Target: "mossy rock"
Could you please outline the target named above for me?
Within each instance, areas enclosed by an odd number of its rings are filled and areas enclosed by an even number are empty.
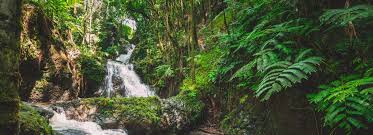
[[[159,130],[158,126],[160,122],[161,106],[161,101],[156,97],[135,97],[131,98],[95,98],[85,99],[81,101],[92,105],[96,105],[98,108],[97,119],[113,118],[117,121],[120,126],[124,126],[126,128],[134,130],[134,132],[144,131],[145,132],[152,132],[156,130]]]
[[[20,135],[53,135],[53,133],[52,129],[49,125],[49,124],[48,120],[43,117],[35,110],[30,106],[27,105],[23,103],[20,106],[21,108],[19,115],[20,113]]]
[[[65,108],[64,109],[67,113],[67,117],[74,119],[85,120],[92,120],[96,122],[104,128],[120,129],[123,128],[127,129],[129,134],[168,134],[181,133],[189,130],[201,120],[204,107],[203,103],[197,98],[197,96],[185,94],[180,94],[180,95],[167,99],[161,99],[158,97],[141,97],[119,98],[90,98],[55,104],[53,106]]]
[[[199,100],[198,96],[192,92],[188,91],[182,91],[179,95],[163,100],[162,105],[162,119],[161,117],[162,122],[161,122],[167,130],[176,133],[182,133],[188,131],[195,126],[200,124],[205,106],[201,100]]]
[[[224,118],[220,123],[220,127],[225,134],[240,135],[254,134],[257,135],[266,135],[270,133],[266,131],[269,129],[265,129],[266,119],[265,113],[260,113],[254,112],[254,109],[252,105],[242,104],[239,105],[239,106],[224,116]]]

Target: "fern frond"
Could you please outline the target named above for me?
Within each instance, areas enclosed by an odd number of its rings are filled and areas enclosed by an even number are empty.
[[[252,61],[250,62],[236,71],[229,80],[231,81],[236,78],[246,78],[253,74],[252,72],[253,72],[252,70],[254,67],[256,63],[256,61]]]
[[[364,74],[365,77],[372,76],[373,76],[373,68],[369,68]]]
[[[172,77],[174,75],[174,71],[170,65],[163,65],[156,67],[156,74],[162,78]]]
[[[276,62],[277,62],[277,54],[276,54],[271,50],[273,49],[265,49],[253,55],[256,57],[255,63],[256,61],[257,69],[258,71],[263,72],[265,69],[266,68]]]
[[[296,57],[295,62],[298,62],[304,59],[305,57],[306,59],[306,56],[312,52],[312,49],[307,49],[303,51]]]
[[[257,97],[261,97],[261,100],[268,100],[273,94],[281,91],[287,88],[291,87],[295,84],[301,82],[302,79],[307,79],[309,74],[310,74],[317,71],[317,66],[321,63],[322,59],[319,57],[311,57],[297,63],[293,63],[286,61],[279,62],[274,64],[270,66],[264,71],[265,75],[262,80],[257,90],[256,91],[256,95]]]
[[[373,77],[369,77],[355,80],[344,81],[348,78],[355,78],[356,75],[351,75],[346,77],[342,77],[342,81],[334,81],[327,86],[319,86],[322,91],[316,94],[312,94],[308,96],[311,102],[317,105],[319,111],[325,112],[324,120],[324,124],[333,127],[337,127],[345,129],[347,132],[347,134],[351,134],[352,128],[366,128],[365,122],[372,122],[373,118],[373,108],[371,107],[373,102]]]
[[[339,26],[347,26],[349,22],[357,21],[363,19],[372,19],[373,15],[373,6],[369,5],[359,5],[350,8],[344,9],[335,9],[326,11],[320,18],[321,22],[324,24],[333,24]]]

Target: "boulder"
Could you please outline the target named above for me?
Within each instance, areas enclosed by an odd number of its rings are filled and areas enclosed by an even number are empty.
[[[48,108],[39,106],[24,102],[23,104],[27,105],[27,106],[31,107],[39,114],[45,118],[48,119],[52,118],[54,115],[54,114],[53,110],[52,110]]]
[[[158,134],[179,133],[188,131],[202,118],[202,114],[204,107],[203,103],[195,97],[193,97],[186,95],[180,95],[167,99],[161,99],[157,97],[141,97],[119,98],[92,98],[76,100],[69,102],[59,103],[52,105],[55,107],[59,107],[63,108],[68,118],[83,121],[94,121],[96,122],[105,129],[127,129],[128,134]]]
[[[125,89],[123,85],[123,81],[121,77],[117,75],[113,75],[115,76],[112,76],[113,86],[114,94],[113,92],[113,97],[124,96],[125,96],[125,92],[124,94]]]

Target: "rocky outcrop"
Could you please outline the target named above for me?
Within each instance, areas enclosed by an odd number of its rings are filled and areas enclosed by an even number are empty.
[[[98,106],[91,104],[90,104],[85,101],[89,99],[80,100],[76,99],[78,100],[74,100],[66,102],[56,103],[52,105],[51,106],[50,108],[55,111],[61,113],[59,112],[64,111],[66,115],[67,119],[73,119],[79,121],[93,121],[96,119],[96,115],[98,111],[98,109],[97,111]],[[64,110],[60,110],[61,107]]]
[[[30,107],[31,108],[37,112],[39,114],[45,118],[48,119],[52,118],[54,115],[54,114],[53,110],[51,110],[45,107],[40,106],[25,102],[23,102],[24,106]]]
[[[198,122],[202,121],[202,115],[204,106],[202,102],[197,99],[193,96],[187,95],[182,95],[184,94],[173,97],[163,100],[161,108],[162,109],[161,122],[162,126],[174,132],[181,132],[187,130],[188,130],[193,127],[194,124],[199,124]]]
[[[71,119],[82,121],[94,121],[100,124],[103,128],[116,129],[120,129],[124,128],[127,129],[129,134],[161,134],[182,132],[190,129],[201,119],[204,106],[203,103],[198,100],[194,97],[185,95],[180,95],[167,99],[160,99],[156,97],[144,97],[122,98],[95,98],[76,100],[70,102],[58,103],[54,104],[52,108],[62,107],[66,113],[66,116]]]
[[[21,50],[20,72],[22,79],[20,94],[22,100],[26,101],[39,102],[69,100],[77,98],[80,90],[81,77],[76,63],[74,62],[80,52],[70,46],[71,42],[65,42],[58,30],[53,27],[53,23],[49,20],[37,6],[30,4],[24,4],[22,10],[23,10],[22,15]]]
[[[116,74],[112,76],[113,91],[114,93],[113,92],[113,97],[119,97],[124,96],[126,95],[125,91],[126,91],[124,86],[123,85],[123,81],[121,77],[118,75]]]

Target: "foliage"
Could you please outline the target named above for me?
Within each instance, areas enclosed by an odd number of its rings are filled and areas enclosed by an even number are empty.
[[[298,0],[287,1],[283,0],[248,0],[242,1],[226,0],[224,9],[213,14],[207,24],[197,22],[202,28],[198,34],[200,39],[207,45],[192,51],[189,45],[190,37],[189,32],[190,27],[189,23],[181,22],[188,13],[188,9],[193,8],[193,4],[187,5],[172,2],[165,4],[156,2],[149,5],[143,3],[148,9],[141,10],[139,20],[146,20],[150,23],[140,22],[138,36],[142,40],[139,44],[143,46],[137,50],[135,61],[141,70],[140,70],[147,80],[159,80],[173,82],[182,82],[180,89],[189,91],[193,94],[201,93],[210,98],[222,97],[223,103],[230,104],[229,97],[231,92],[251,89],[255,95],[263,101],[270,100],[273,95],[298,86],[311,88],[337,78],[342,74],[350,74],[354,71],[362,71],[372,66],[372,55],[367,52],[373,48],[370,44],[372,33],[367,29],[371,28],[371,5],[361,1],[353,2],[337,2],[333,3]],[[162,87],[172,86],[172,83],[162,83]],[[326,102],[320,104],[337,105],[333,102]],[[318,79],[307,80],[312,77],[317,77]],[[188,54],[181,53],[188,49]],[[179,8],[186,10],[180,13]],[[177,78],[183,75],[184,79]],[[176,22],[170,25],[169,22]],[[157,71],[153,75],[152,71]]]
[[[324,113],[324,124],[334,129],[339,128],[344,128],[348,134],[357,128],[362,128],[372,121],[371,98],[371,85],[373,71],[372,36],[372,3],[363,0],[351,1],[341,1],[273,0],[210,0],[206,1],[196,0],[187,1],[179,0],[170,1],[164,0],[149,1],[145,0],[103,0],[103,8],[95,12],[85,11],[84,15],[73,15],[71,10],[82,1],[59,1],[53,0],[49,3],[39,0],[35,0],[44,7],[45,13],[61,25],[62,30],[72,29],[75,40],[82,53],[80,63],[84,76],[97,82],[101,82],[104,74],[104,58],[113,57],[121,52],[122,47],[130,40],[137,44],[132,61],[136,64],[135,68],[139,72],[146,82],[156,87],[161,91],[171,93],[181,89],[194,104],[199,96],[215,100],[229,109],[223,111],[231,111],[232,104],[245,105],[246,97],[251,94],[267,103],[274,95],[292,88],[313,88],[319,86],[318,93],[309,95],[310,102],[316,104],[318,109]],[[107,107],[104,111],[108,114],[116,113],[120,114],[127,110],[137,116],[149,119],[148,124],[160,119],[153,113],[159,113],[159,108],[154,107],[147,113],[139,108],[130,108],[124,104],[116,105],[112,103],[135,104],[142,107],[154,105],[150,101],[140,98],[134,103],[130,101],[118,99],[105,99],[97,103]],[[83,41],[86,33],[94,33],[98,35],[100,40],[97,45],[88,45]],[[136,33],[122,22],[126,18],[131,18],[138,22]],[[236,113],[228,113],[225,122],[229,124],[246,123],[236,119],[232,119]],[[89,25],[85,19],[93,16],[92,31],[82,31],[83,26]],[[350,76],[353,74],[366,75],[357,77],[344,77],[340,75]],[[238,97],[233,93],[242,91],[246,92]],[[201,109],[196,105],[194,109]],[[140,114],[134,112],[139,110]]]
[[[158,82],[157,84],[161,86],[165,86],[165,80],[169,79],[167,78],[172,78],[174,75],[175,74],[174,71],[170,65],[161,65],[155,68],[155,72],[156,76],[160,77]]]
[[[195,75],[195,80],[194,82],[190,75],[183,80],[183,83],[180,88],[182,90],[190,90],[195,91],[202,90],[206,92],[213,89],[213,85],[216,78],[216,72],[219,62],[218,64],[220,58],[216,56],[221,56],[221,51],[219,48],[215,47],[210,50],[210,51],[202,53],[196,56],[195,60],[197,65],[196,72],[199,73]]]
[[[21,107],[20,114],[20,134],[25,135],[36,135],[34,134],[43,135],[53,135],[53,133],[52,128],[51,128],[47,119],[43,117],[35,110],[30,106],[24,103],[23,103],[19,106]]]
[[[229,45],[228,51],[223,58],[219,70],[220,75],[232,82],[236,80],[240,81],[237,86],[243,88],[250,86],[255,90],[256,96],[264,100],[268,100],[273,94],[295,86],[295,84],[300,83],[302,79],[307,79],[310,74],[319,70],[318,66],[321,62],[321,58],[310,53],[312,49],[307,46],[302,46],[297,37],[309,38],[312,33],[319,29],[310,18],[296,18],[294,14],[288,14],[292,7],[283,2],[268,1],[256,2],[252,5],[247,5],[244,3],[238,3],[236,8],[239,10],[237,15],[239,23],[232,23],[234,34],[223,35],[220,42],[225,43]],[[273,6],[273,10],[267,12],[269,4]],[[232,72],[235,73],[232,75],[227,75]]]
[[[105,98],[91,99],[87,99],[84,101],[90,104],[97,105],[98,105],[100,109],[100,114],[102,114],[109,117],[113,117],[113,116],[117,119],[126,121],[129,125],[133,125],[142,126],[146,127],[149,126],[153,127],[158,125],[160,121],[160,114],[161,110],[160,105],[160,101],[158,98],[154,97],[149,97],[151,98],[111,98],[113,99]]]
[[[317,57],[312,57],[295,63],[291,63],[287,61],[284,61],[278,62],[266,68],[264,72],[264,77],[258,87],[256,96],[258,97],[265,96],[261,99],[264,100],[268,100],[272,94],[282,91],[284,89],[291,87],[296,83],[300,83],[302,79],[307,79],[309,74],[313,72],[317,71],[317,67],[321,62],[321,58]]]
[[[75,23],[79,22],[79,19],[81,18],[76,18],[71,14],[70,13],[71,9],[81,2],[81,0],[47,0],[49,1],[43,0],[30,0],[31,2],[36,3],[41,7],[43,11],[57,26],[57,27],[65,29],[73,28],[77,30],[78,30],[82,29]]]
[[[272,95],[281,91],[298,86],[307,87],[309,84],[303,82],[313,82],[323,86],[324,81],[329,81],[343,74],[349,74],[353,71],[361,72],[372,67],[372,55],[365,50],[371,50],[371,37],[369,37],[372,33],[365,29],[371,28],[371,5],[367,4],[363,5],[354,5],[350,7],[337,9],[331,9],[324,11],[328,6],[323,6],[318,10],[313,10],[307,13],[307,8],[314,8],[312,2],[298,1],[254,1],[227,1],[228,7],[222,12],[236,12],[233,16],[236,21],[230,23],[228,33],[221,34],[216,37],[220,38],[211,44],[219,45],[222,50],[223,57],[219,60],[215,84],[224,88],[224,85],[236,85],[236,88],[228,87],[228,90],[236,90],[249,88],[254,90],[256,96],[264,101],[269,100]],[[326,125],[336,126],[341,119],[334,119],[337,117],[330,117],[330,113],[326,111],[325,117],[331,118],[325,121]],[[372,118],[355,115],[349,117],[350,121],[368,121]],[[351,122],[347,122],[344,126],[340,126],[348,131],[359,125],[355,122],[355,127]],[[334,105],[340,107],[340,103],[329,101],[321,102],[319,105],[332,106]],[[323,72],[317,75],[318,80],[314,80],[306,81],[313,72]],[[355,110],[354,113],[369,114],[373,114],[364,110]],[[344,28],[346,35],[342,34],[340,28]],[[355,91],[354,98],[361,97]],[[213,38],[217,35],[206,35]],[[226,91],[223,96],[229,96]],[[299,6],[308,3],[305,7]],[[353,100],[349,98],[346,102]],[[321,63],[325,63],[322,67]]]
[[[324,120],[324,124],[334,128],[339,127],[345,129],[348,134],[352,133],[353,129],[358,128],[367,128],[366,123],[373,123],[373,110],[372,106],[373,100],[373,77],[366,77],[359,79],[354,79],[357,75],[351,75],[349,76],[343,77],[339,80],[334,81],[329,84],[325,85],[320,85],[321,91],[316,94],[309,95],[310,102],[316,104],[319,111],[325,112]]]
[[[82,52],[83,52],[79,58],[79,61],[81,69],[82,74],[88,79],[94,81],[94,84],[99,85],[103,82],[105,74],[105,67],[103,59],[99,59],[103,57],[99,57],[93,55],[93,54],[87,51],[82,50]]]
[[[204,104],[198,99],[198,96],[189,94],[189,92],[184,92],[177,96],[172,97],[168,99],[161,99],[157,97],[141,97],[119,98],[91,98],[82,100],[83,105],[86,103],[98,107],[98,113],[100,117],[105,118],[113,118],[122,124],[127,127],[132,127],[128,130],[134,130],[138,129],[142,131],[139,132],[145,134],[144,132],[148,131],[152,133],[157,133],[159,132],[165,134],[179,130],[184,130],[185,126],[192,126],[200,120],[202,116],[202,112],[204,108]]]
[[[332,9],[325,12],[320,18],[321,22],[324,24],[330,24],[338,26],[346,26],[353,22],[371,22],[373,18],[373,6],[371,5],[359,5],[344,9]]]

